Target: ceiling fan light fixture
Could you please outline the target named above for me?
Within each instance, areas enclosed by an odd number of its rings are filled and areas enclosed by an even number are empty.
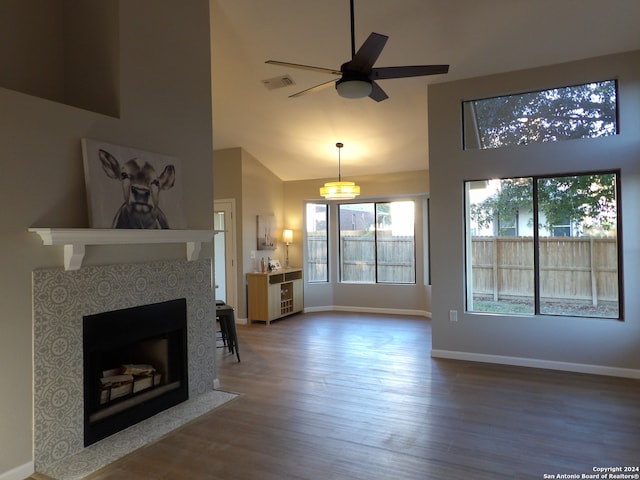
[[[344,98],[357,99],[367,97],[372,93],[372,82],[365,80],[343,80],[336,82],[336,89],[339,95]]]
[[[375,80],[444,74],[448,73],[449,65],[415,65],[373,68],[382,51],[389,37],[375,32],[371,33],[356,52],[355,37],[354,0],[350,0],[351,38],[351,59],[341,65],[340,70],[273,60],[268,60],[266,63],[339,76],[338,80],[325,82],[288,96],[292,98],[319,91],[334,85],[339,95],[344,98],[355,99],[368,97],[377,102],[385,100],[389,97]]]
[[[341,163],[340,150],[343,146],[343,144],[339,142],[335,144],[338,149],[339,165],[339,174],[338,181],[330,182],[325,183],[323,187],[320,188],[320,195],[327,200],[343,200],[352,199],[360,195],[360,187],[353,182],[341,180]]]

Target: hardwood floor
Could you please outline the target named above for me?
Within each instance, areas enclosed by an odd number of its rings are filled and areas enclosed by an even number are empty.
[[[428,319],[344,313],[299,314],[273,323],[238,327],[242,362],[218,348],[218,371],[222,389],[242,393],[238,398],[86,478],[93,480],[122,479],[195,479],[252,480],[320,479],[324,480],[431,479],[543,479],[545,474],[592,474],[595,466],[640,466],[640,381],[430,358],[431,328]]]

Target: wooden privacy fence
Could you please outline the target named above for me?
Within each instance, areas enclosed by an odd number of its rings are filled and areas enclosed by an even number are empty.
[[[326,234],[323,233],[316,235],[309,233],[307,235],[307,253],[306,272],[308,281],[313,282],[328,281],[327,261],[327,241]]]
[[[618,276],[617,243],[616,238],[563,237],[539,238],[540,250],[540,293],[541,299],[552,301],[589,302],[595,307],[601,302],[618,302]],[[534,290],[533,251],[533,237],[471,237],[473,296],[485,296],[494,300],[531,297]]]
[[[415,283],[415,256],[414,237],[406,236],[378,236],[377,242],[378,248],[377,256],[378,276],[378,282],[397,283]],[[341,247],[340,264],[342,281],[349,282],[372,283],[376,281],[376,242],[372,236],[343,236],[341,240]],[[325,237],[307,236],[307,268],[309,281],[320,281],[326,279],[327,250]]]

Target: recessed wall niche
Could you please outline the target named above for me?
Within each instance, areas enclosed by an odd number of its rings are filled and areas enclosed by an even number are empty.
[[[119,19],[118,0],[1,0],[0,6],[0,86],[9,89],[72,106],[115,117],[119,117],[119,63]]]

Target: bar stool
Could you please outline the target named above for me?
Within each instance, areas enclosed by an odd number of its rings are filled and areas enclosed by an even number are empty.
[[[223,303],[216,302],[216,318],[220,324],[222,338],[230,353],[235,353],[239,363],[240,361],[240,357],[234,312],[232,307]]]

